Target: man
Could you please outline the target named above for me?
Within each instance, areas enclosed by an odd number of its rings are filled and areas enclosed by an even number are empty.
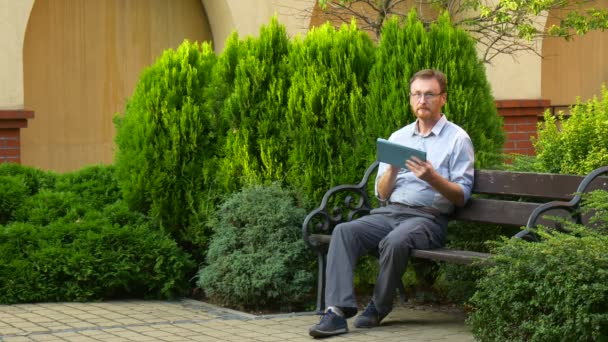
[[[464,130],[447,120],[440,110],[447,100],[447,83],[445,75],[439,71],[428,69],[415,73],[410,81],[410,104],[417,120],[392,134],[388,140],[427,152],[427,161],[422,161],[415,157],[406,161],[403,168],[380,163],[376,180],[376,196],[388,205],[374,210],[368,215],[353,221],[336,226],[330,242],[326,272],[326,290],[325,299],[327,308],[319,323],[310,328],[309,334],[314,337],[325,337],[348,332],[346,320],[357,314],[357,306],[354,294],[353,271],[359,257],[374,249],[378,248],[380,268],[372,299],[362,314],[355,319],[354,326],[358,328],[376,327],[391,310],[396,289],[406,268],[411,249],[432,249],[444,246],[447,227],[447,215],[451,213],[455,206],[463,206],[470,197],[473,182],[474,152],[470,138]]]

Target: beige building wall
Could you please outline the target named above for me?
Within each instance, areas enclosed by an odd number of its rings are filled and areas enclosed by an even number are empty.
[[[213,40],[215,52],[222,52],[226,38],[236,30],[241,38],[250,35],[257,36],[261,25],[266,25],[275,14],[292,37],[308,31],[316,0],[72,0],[63,15],[73,21],[48,23],[48,13],[33,10],[37,3],[60,4],[68,0],[0,0],[0,41],[3,47],[0,57],[0,110],[23,109],[34,111],[35,117],[29,121],[29,127],[22,129],[22,160],[24,164],[62,171],[73,170],[92,163],[111,163],[113,156],[113,126],[111,119],[115,112],[122,112],[127,97],[131,94],[142,68],[153,63],[163,49],[179,45],[183,38]],[[608,79],[605,60],[608,32],[601,32],[570,43],[553,41],[537,46],[538,51],[553,57],[544,59],[531,53],[497,57],[485,68],[496,100],[521,99],[556,99],[565,103],[582,91],[583,99],[597,90],[600,84]],[[86,4],[90,7],[102,7],[114,4],[115,19],[128,13],[128,18],[117,19],[111,34],[101,29],[75,27],[74,17],[83,14],[74,10],[74,4]],[[80,17],[83,24],[106,25],[108,17],[101,18],[102,10],[87,17]],[[28,22],[39,37],[27,40]],[[41,36],[51,31],[57,34],[51,41]],[[68,63],[63,61],[78,55],[85,59],[73,59]],[[607,5],[607,0],[597,0],[596,4]],[[86,127],[91,124],[97,128],[88,131]],[[543,27],[545,22],[539,17],[539,25]]]
[[[317,0],[202,0],[212,28],[214,47],[216,53],[223,51],[226,39],[235,31],[243,38],[250,35],[257,36],[262,25],[267,25],[273,15],[277,15],[279,22],[285,26],[288,33],[291,37],[300,34],[305,34],[308,29],[310,20],[310,14]]]
[[[0,0],[0,43],[3,47],[0,50],[0,109],[23,109],[24,102],[23,85],[23,44],[25,36],[25,30],[34,0]]]

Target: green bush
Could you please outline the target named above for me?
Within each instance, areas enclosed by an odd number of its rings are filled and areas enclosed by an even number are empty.
[[[0,176],[0,224],[4,224],[12,220],[15,215],[15,211],[22,205],[22,203],[27,196],[29,191],[22,176]]]
[[[211,299],[225,305],[241,308],[277,307],[296,304],[309,297],[314,273],[309,267],[311,254],[301,239],[300,228],[306,212],[296,204],[292,194],[274,184],[269,186],[252,186],[232,195],[219,208],[214,226],[215,233],[210,243],[207,255],[207,265],[199,271],[197,283]]]
[[[207,202],[216,169],[216,140],[225,132],[218,131],[216,114],[212,113],[205,98],[216,58],[210,45],[206,43],[200,45],[186,41],[176,51],[169,49],[150,67],[143,72],[132,98],[128,102],[123,117],[116,116],[115,121],[117,128],[116,142],[118,149],[115,159],[116,175],[126,202],[131,209],[152,217],[184,247],[198,249],[206,243],[208,233],[201,222],[205,216],[205,210],[210,207]]]
[[[570,108],[570,115],[566,120],[562,112],[556,117],[552,116],[548,110],[544,113],[545,124],[539,124],[538,137],[534,142],[537,157],[536,164],[536,170],[548,172],[570,174],[586,174],[598,167],[608,165],[608,89],[602,85],[601,100],[595,97],[582,104],[579,99],[575,105]]]
[[[53,223],[45,227],[28,223],[15,222],[0,228],[0,303],[6,304],[15,303],[55,301],[84,301],[119,298],[171,298],[184,295],[187,289],[187,276],[194,266],[188,255],[181,250],[171,238],[145,225],[119,227],[108,223],[106,218],[98,212],[90,212],[77,222],[67,223],[63,222]]]
[[[54,189],[57,175],[55,173],[47,171],[43,171],[39,169],[14,163],[0,163],[0,176],[21,176],[28,190],[28,195],[33,195],[44,189]]]
[[[498,243],[492,258],[493,265],[485,270],[483,278],[479,281],[479,288],[471,300],[473,311],[468,320],[477,339],[492,341],[604,341],[608,335],[608,245],[608,236],[597,231],[568,222],[567,227],[573,230],[572,234],[554,232],[550,233],[541,228],[538,232],[543,242],[531,243],[518,239],[505,239]],[[608,217],[604,210],[594,221],[605,229],[608,225]],[[596,204],[605,207],[605,202],[592,201],[586,204],[592,209]],[[604,193],[602,201],[607,199]]]
[[[60,192],[48,190],[42,190],[36,194],[24,199],[22,204],[15,213],[14,217],[14,221],[23,222],[27,222],[36,225],[45,226],[60,220],[68,222],[75,222],[84,215],[87,210],[86,206],[82,202],[81,197],[72,192]]]
[[[233,39],[229,40],[230,48],[237,51],[240,58],[236,61],[232,92],[226,98],[222,114],[230,127],[227,135],[218,179],[226,193],[240,189],[242,184],[268,180],[276,180],[282,178],[285,171],[284,165],[287,158],[287,146],[284,125],[284,112],[287,100],[287,92],[290,82],[286,61],[289,45],[289,39],[285,28],[273,17],[269,25],[261,27],[259,38],[250,37],[243,42]]]
[[[365,169],[376,157],[365,153],[375,145],[375,139],[365,139],[372,134],[366,132],[366,116],[364,99],[367,94],[366,86],[375,58],[374,46],[367,34],[359,30],[354,24],[344,25],[338,30],[327,24],[309,31],[304,39],[295,39],[289,54],[292,82],[289,91],[288,105],[285,114],[285,126],[291,139],[287,172],[288,183],[319,203],[325,191],[330,187],[340,184],[357,182]]]
[[[85,167],[77,171],[59,175],[56,180],[55,191],[60,192],[71,192],[80,196],[81,204],[94,208],[101,208],[109,204],[114,203],[122,198],[118,182],[115,176],[115,167],[111,165],[100,166],[91,166]]]

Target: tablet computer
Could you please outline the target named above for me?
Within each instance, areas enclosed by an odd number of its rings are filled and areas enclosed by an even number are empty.
[[[426,162],[426,152],[412,148],[402,145],[380,138],[377,138],[377,160],[386,163],[399,167],[404,168],[406,160],[410,159],[413,156],[415,156],[421,160]]]

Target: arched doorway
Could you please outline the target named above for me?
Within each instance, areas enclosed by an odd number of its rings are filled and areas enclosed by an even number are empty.
[[[112,162],[114,153],[113,149],[114,127],[112,119],[116,112],[123,112],[127,98],[131,96],[141,71],[159,57],[163,50],[177,47],[185,39],[192,41],[209,41],[213,38],[201,0],[109,0],[99,1],[77,0],[36,0],[32,9],[26,32],[23,51],[24,59],[24,107],[35,111],[35,118],[22,133],[22,164],[59,171],[75,170],[89,164],[107,164]]]

